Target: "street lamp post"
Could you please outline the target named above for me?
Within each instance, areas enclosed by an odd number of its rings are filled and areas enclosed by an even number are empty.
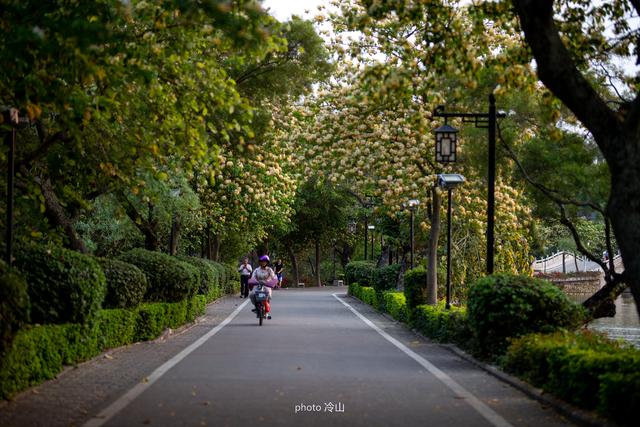
[[[444,111],[444,106],[438,106],[433,113],[434,117],[445,117],[445,125],[436,130],[436,160],[439,162],[455,162],[456,134],[457,130],[446,124],[447,118],[461,118],[464,123],[474,123],[477,128],[488,128],[488,189],[487,212],[487,229],[486,234],[487,240],[486,253],[486,268],[487,274],[492,274],[494,270],[494,229],[495,207],[495,186],[496,162],[495,158],[496,144],[496,119],[505,117],[505,113],[496,113],[495,98],[493,94],[489,94],[489,109],[488,113],[450,113]],[[444,148],[438,147],[441,142]]]
[[[451,229],[452,207],[452,189],[463,183],[465,179],[462,175],[456,174],[440,174],[438,177],[438,185],[442,188],[447,190],[448,194],[447,225],[447,269],[446,292],[446,309],[450,309],[451,293]]]
[[[366,227],[371,231],[371,257],[372,261],[375,257],[374,252],[374,234],[375,226],[370,224]]]
[[[410,268],[413,269],[414,267],[414,249],[415,251],[414,242],[415,238],[414,229],[414,219],[416,207],[419,205],[420,201],[416,199],[410,199],[406,205],[410,210],[411,215],[410,224]]]

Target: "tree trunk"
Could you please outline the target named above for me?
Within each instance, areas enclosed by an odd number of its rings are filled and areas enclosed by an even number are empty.
[[[633,150],[636,155],[632,157],[630,152],[626,159],[627,163],[616,168],[610,163],[612,189],[607,209],[620,251],[624,267],[623,280],[630,288],[639,314],[640,314],[640,184],[640,154]],[[612,302],[623,289],[617,289],[618,292],[611,295]],[[637,139],[633,145],[629,139],[629,145],[638,146]]]
[[[428,265],[426,278],[427,296],[427,304],[433,305],[437,304],[438,297],[437,268],[437,254],[440,226],[440,219],[441,197],[436,187],[433,187],[432,192],[432,196],[433,202],[432,209],[431,226],[429,238],[429,242]]]
[[[300,282],[299,273],[298,263],[296,255],[291,245],[287,245],[287,249],[291,265],[291,269],[293,278],[295,283],[292,285],[297,287],[297,284]]]
[[[174,216],[172,223],[169,246],[169,254],[173,256],[177,255],[181,229],[181,225],[180,220],[177,216]]]
[[[212,241],[211,223],[207,223],[207,226],[205,236],[205,246],[206,258],[213,261]]]
[[[318,287],[322,286],[321,280],[320,277],[320,244],[319,240],[315,239],[315,273],[314,277],[315,281],[315,286],[319,286]]]
[[[218,232],[213,235],[211,252],[212,254],[212,258],[210,258],[214,261],[219,262],[220,258],[220,246],[221,242],[220,235]]]
[[[64,210],[64,209],[56,195],[52,185],[48,178],[42,178],[38,176],[31,175],[29,171],[25,168],[21,168],[21,173],[26,176],[32,176],[40,188],[44,199],[45,209],[45,214],[52,226],[62,228],[67,238],[67,244],[70,249],[83,253],[89,253],[83,241],[77,234],[73,223]]]
[[[387,244],[381,248],[381,253],[377,262],[377,268],[380,268],[389,265],[388,261],[390,257],[390,246]]]

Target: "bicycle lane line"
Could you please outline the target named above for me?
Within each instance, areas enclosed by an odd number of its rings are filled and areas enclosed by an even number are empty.
[[[427,370],[458,396],[462,398],[483,417],[495,427],[513,427],[510,423],[468,391],[449,376],[426,359],[416,353],[384,331],[350,305],[338,297],[338,293],[333,293],[333,297],[345,306],[366,324],[397,348],[413,359]]]
[[[218,325],[192,343],[152,372],[144,382],[140,382],[99,413],[83,424],[83,427],[100,427],[106,423],[125,408],[166,373],[209,339],[216,334],[236,317],[248,303],[250,300],[246,300]]]

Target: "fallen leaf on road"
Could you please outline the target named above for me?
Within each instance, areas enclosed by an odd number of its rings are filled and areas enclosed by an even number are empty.
[[[110,355],[108,354],[107,353],[106,355],[105,353],[104,358],[111,360],[114,358]]]
[[[144,383],[148,383],[149,381],[148,377],[144,377],[142,381]]]
[[[203,404],[201,405],[208,406],[210,405],[210,401],[205,401],[201,403]]]
[[[193,395],[191,396],[196,396],[196,392],[194,391],[193,390],[191,394]]]
[[[302,370],[302,369],[299,365],[297,368],[298,371]]]

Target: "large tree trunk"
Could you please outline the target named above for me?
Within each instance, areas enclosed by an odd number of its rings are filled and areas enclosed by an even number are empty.
[[[426,279],[426,286],[427,304],[433,305],[437,304],[438,298],[437,267],[437,252],[440,229],[440,221],[441,197],[436,187],[433,187],[432,192],[432,205],[431,226],[428,247],[428,263]]]
[[[629,142],[629,152],[626,158],[626,164],[619,162],[620,168],[615,168],[609,163],[612,174],[612,187],[607,211],[610,218],[616,239],[619,246],[622,259],[625,268],[622,279],[630,288],[636,304],[636,308],[640,315],[640,154],[637,150],[640,145],[640,138],[636,138],[633,145]],[[611,294],[612,302],[625,287],[617,287]]]
[[[299,271],[297,257],[291,245],[287,245],[287,249],[291,265],[291,269],[292,275],[294,281],[293,286],[297,286],[300,281],[299,275]]]
[[[211,224],[207,222],[207,226],[205,234],[205,253],[206,259],[211,260],[213,260],[212,241],[212,237]]]
[[[66,213],[57,196],[49,179],[33,175],[25,168],[21,168],[21,173],[26,176],[32,176],[35,181],[40,187],[44,199],[45,209],[45,214],[52,226],[61,228],[64,232],[67,239],[67,244],[70,249],[83,253],[89,253],[83,241],[77,234],[73,223]]]

